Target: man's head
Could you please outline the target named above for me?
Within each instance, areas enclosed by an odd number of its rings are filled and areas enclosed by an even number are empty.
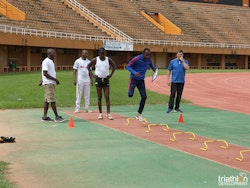
[[[104,48],[100,48],[99,51],[99,55],[101,60],[104,60],[105,59],[106,51]]]
[[[179,59],[184,56],[183,52],[180,48],[177,52],[177,56],[176,54],[177,58],[178,59]]]
[[[86,60],[86,59],[88,56],[88,51],[86,50],[82,50],[82,59]]]
[[[50,49],[52,48],[48,49],[47,50],[47,54],[48,58],[49,58],[53,60],[56,55],[56,53],[55,49]]]
[[[143,56],[146,61],[148,59],[151,58],[151,53],[149,48],[145,48],[142,53]]]

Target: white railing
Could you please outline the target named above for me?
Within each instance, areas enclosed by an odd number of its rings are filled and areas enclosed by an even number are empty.
[[[135,39],[133,41],[134,44],[140,44],[155,45],[172,46],[196,47],[213,48],[222,48],[239,49],[249,49],[250,47],[250,45],[242,44],[235,44],[217,43],[211,43],[205,42],[207,43],[201,42],[197,42],[175,41],[157,40],[136,39]]]
[[[3,25],[0,24],[0,31],[6,33],[16,34],[23,35],[27,35],[41,37],[55,38],[66,39],[77,40],[81,40],[98,41],[115,40],[115,38],[106,36],[98,36],[90,35],[78,34],[70,33],[58,32],[41,30],[24,28],[20,27],[15,27],[11,26]]]
[[[81,4],[75,0],[65,0],[69,3],[73,6],[74,6],[79,9],[83,12],[85,13],[95,20],[101,25],[111,31],[118,35],[118,36],[128,42],[131,42],[133,39],[129,36],[113,26],[89,10]]]
[[[41,30],[24,28],[20,27],[16,27],[5,25],[1,25],[0,23],[0,32],[15,34],[22,35],[26,35],[42,37],[55,38],[65,39],[91,41],[115,41],[116,39],[112,37],[102,36],[98,36],[79,34],[70,33],[58,32]],[[214,48],[220,48],[241,49],[250,49],[250,45],[240,44],[234,44],[218,43],[214,43],[192,42],[185,42],[175,41],[157,40],[135,39],[131,41],[135,44],[152,45],[173,46],[195,47]]]

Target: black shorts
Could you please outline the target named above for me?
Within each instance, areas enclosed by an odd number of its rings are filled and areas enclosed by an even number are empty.
[[[109,79],[107,78],[97,78],[96,77],[95,82],[96,87],[101,87],[101,88],[105,87],[109,87]]]

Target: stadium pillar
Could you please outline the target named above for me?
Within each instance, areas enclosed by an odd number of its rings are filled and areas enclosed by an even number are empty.
[[[202,61],[202,54],[198,54],[198,69],[202,68],[201,67]]]
[[[249,67],[250,63],[250,60],[248,55],[245,55],[244,58],[245,62],[244,63],[244,69],[250,69],[250,65]]]
[[[226,55],[222,54],[221,59],[221,68],[224,69],[225,69],[225,56]]]
[[[6,72],[4,71],[8,72],[9,69],[8,64],[8,60],[7,56],[8,52],[7,46],[3,45],[0,45],[0,72]]]
[[[27,63],[26,67],[27,65],[27,71],[31,71],[31,47],[29,46],[27,46],[26,49]]]
[[[0,63],[0,72],[4,72],[3,67],[4,67],[3,60],[3,56],[4,58],[3,53],[3,47],[4,46],[0,45],[0,58],[1,56]]]
[[[249,7],[249,0],[242,0],[242,6],[245,7]]]

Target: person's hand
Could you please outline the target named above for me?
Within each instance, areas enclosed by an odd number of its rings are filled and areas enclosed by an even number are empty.
[[[168,80],[167,85],[170,86],[171,84],[170,80],[169,82]]]
[[[180,62],[181,60],[183,63],[184,59],[182,55],[180,58]]]
[[[136,72],[135,75],[136,77],[140,77],[140,73],[138,72]]]
[[[76,87],[76,85],[77,83],[75,79],[73,83]]]
[[[110,79],[111,77],[111,75],[109,75],[105,78]]]
[[[60,83],[59,80],[55,79],[57,80],[55,80],[57,85],[61,84]]]
[[[43,81],[41,79],[38,84],[38,86],[42,86]]]

